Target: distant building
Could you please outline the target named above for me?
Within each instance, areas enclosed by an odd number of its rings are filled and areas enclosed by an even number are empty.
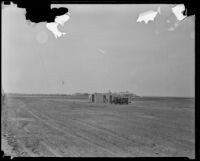
[[[93,93],[95,94],[91,94],[89,97],[90,102],[97,103],[111,103],[112,101],[112,94],[108,93]]]
[[[110,104],[114,103],[112,104],[128,104],[130,100],[129,101],[129,97],[122,95],[114,93],[109,92],[107,93],[96,93],[89,95],[89,101],[93,103],[106,104],[106,103]]]

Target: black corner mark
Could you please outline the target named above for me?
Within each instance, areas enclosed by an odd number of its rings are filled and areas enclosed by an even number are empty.
[[[54,22],[54,21],[57,15],[58,16],[68,13],[68,8],[63,7],[57,8],[52,8],[51,10],[51,3],[52,2],[48,1],[38,4],[37,2],[24,0],[17,2],[12,2],[17,4],[17,7],[21,8],[25,8],[26,10],[25,16],[26,20],[28,20],[34,23],[47,22]]]
[[[3,150],[1,150],[0,155],[1,153],[1,158],[4,160],[9,161],[7,160],[11,160],[11,156],[6,156]]]
[[[184,4],[185,6],[185,11],[182,13],[186,16],[190,16],[195,15],[197,11],[197,7],[198,5],[193,2],[194,3],[186,1]]]

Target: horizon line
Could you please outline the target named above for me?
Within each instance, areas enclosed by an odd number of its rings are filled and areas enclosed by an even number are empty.
[[[66,95],[81,94],[90,94],[95,92],[82,92],[68,93],[17,93],[11,92],[13,93],[9,92],[5,92],[5,94],[14,94],[18,95],[16,94],[21,95]],[[161,97],[176,98],[195,98],[195,96],[162,96],[148,95],[138,95],[134,93],[130,92],[131,93],[137,95],[135,96],[144,97]],[[117,92],[111,92],[114,93],[119,93]]]

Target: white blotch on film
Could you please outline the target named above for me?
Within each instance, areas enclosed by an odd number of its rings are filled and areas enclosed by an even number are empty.
[[[184,4],[178,4],[180,5],[176,5],[176,6],[172,8],[172,11],[175,16],[177,20],[177,21],[168,28],[168,31],[174,31],[177,27],[178,29],[178,27],[183,21],[187,16],[185,16],[183,15],[183,11],[185,11],[185,7]]]
[[[150,21],[154,21],[154,20],[158,13],[161,14],[160,6],[159,8],[158,6],[157,11],[152,11],[154,10],[147,11],[140,14],[139,15],[138,20],[137,18],[137,22],[142,22],[143,20],[146,24]]]
[[[56,22],[47,23],[46,25],[47,29],[51,31],[54,35],[56,39],[62,36],[63,35],[67,34],[64,32],[59,31],[58,28],[59,25],[64,26],[64,23],[68,21],[70,19],[69,15],[71,14],[67,13],[69,14],[65,14],[61,16],[56,16],[55,21]]]
[[[178,27],[183,21],[187,16],[183,15],[184,10],[185,12],[185,8],[184,4],[178,4],[171,8],[172,13],[170,14],[173,15],[176,17],[176,22],[172,23],[170,19],[168,18],[170,17],[167,18],[166,23],[170,24],[171,23],[173,24],[171,25],[170,26],[167,30],[171,32],[177,29]],[[158,6],[157,11],[152,10],[144,12],[140,14],[139,15],[138,20],[137,18],[137,22],[141,22],[144,21],[146,25],[149,21],[154,21],[154,20],[158,13],[161,14],[160,6],[159,8]],[[159,31],[155,31],[155,32],[157,36],[160,32]]]
[[[180,21],[184,19],[185,18],[187,17],[183,15],[183,10],[184,12],[185,8],[184,4],[179,4],[181,5],[176,5],[176,6],[172,8],[172,11],[176,17],[178,21]]]

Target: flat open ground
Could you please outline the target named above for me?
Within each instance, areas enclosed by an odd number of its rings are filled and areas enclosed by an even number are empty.
[[[194,134],[194,100],[186,99],[174,99],[170,100],[166,99],[139,99],[129,105],[96,105],[83,100],[69,100],[64,98],[54,97],[7,97],[7,106],[3,108],[4,112],[2,114],[4,119],[2,133],[4,141],[6,140],[11,146],[13,151],[17,151],[15,155],[28,156],[52,156],[60,157],[64,156],[69,157],[129,157],[174,156],[184,156],[194,158],[194,149],[195,145]],[[6,143],[2,143],[2,149],[6,152]],[[9,137],[14,140],[10,144]]]

